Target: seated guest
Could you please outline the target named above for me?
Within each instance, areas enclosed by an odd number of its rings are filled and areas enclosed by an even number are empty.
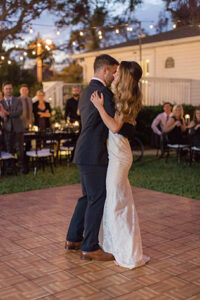
[[[192,145],[195,146],[200,146],[200,108],[196,108],[194,112],[193,119],[190,123],[188,127],[189,131],[190,140]]]
[[[165,137],[165,127],[167,122],[169,118],[172,114],[171,112],[172,108],[171,104],[169,102],[165,102],[163,106],[163,108],[164,112],[157,115],[157,116],[153,121],[151,127],[153,131],[156,135],[160,137],[160,142],[161,156],[163,156],[165,151],[166,138]]]
[[[173,107],[172,115],[167,122],[165,129],[165,131],[167,134],[168,143],[171,144],[187,144],[187,139],[185,138],[183,133],[187,132],[186,131],[186,128],[185,121],[183,117],[184,112],[183,109],[182,105],[178,104]]]
[[[45,94],[43,90],[38,90],[36,96],[37,94],[38,101],[36,101],[33,105],[34,123],[35,125],[39,127],[40,130],[44,130],[50,127],[50,121],[49,121],[51,114],[51,108],[49,103],[45,101],[44,100]]]
[[[71,98],[67,100],[65,110],[65,120],[69,117],[71,123],[75,122],[76,121],[80,121],[80,117],[77,113],[79,99],[80,95],[80,91],[79,87],[73,87],[72,90],[72,96]]]

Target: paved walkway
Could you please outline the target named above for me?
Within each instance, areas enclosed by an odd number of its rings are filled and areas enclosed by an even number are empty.
[[[79,260],[79,252],[67,253],[63,249],[66,231],[77,197],[81,194],[80,185],[72,185],[72,186],[0,196],[0,299],[13,300],[37,299],[50,300],[66,300],[71,299],[104,300],[108,299],[133,300],[165,300],[169,299],[178,300],[185,299],[196,300],[200,298],[200,201],[170,195],[138,188],[133,189],[136,204],[139,215],[144,249],[145,254],[151,256],[151,262],[146,266],[133,270],[128,270],[115,266],[113,262],[88,262]]]

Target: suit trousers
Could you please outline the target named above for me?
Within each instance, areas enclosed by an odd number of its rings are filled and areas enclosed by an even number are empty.
[[[82,245],[81,249],[88,252],[98,250],[99,248],[99,242],[98,238],[101,221],[103,214],[104,205],[106,196],[106,180],[107,166],[91,165],[78,165],[81,175],[81,180],[83,197],[79,198],[72,217],[68,231],[66,239],[72,242],[77,242],[82,241]]]
[[[5,131],[4,133],[5,145],[6,151],[13,154],[17,153],[18,159],[18,161],[20,168],[23,168],[24,147],[24,134],[23,132],[17,133],[12,131],[10,132]]]

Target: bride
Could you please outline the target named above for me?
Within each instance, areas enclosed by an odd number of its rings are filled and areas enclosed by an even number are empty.
[[[122,135],[120,134],[126,126],[127,122],[134,123],[137,115],[141,108],[142,104],[142,99],[139,87],[139,81],[142,75],[142,70],[137,62],[122,61],[114,77],[113,86],[114,84],[114,95],[116,111],[114,118],[110,117],[105,110],[103,105],[104,103],[103,93],[99,96],[97,90],[91,95],[91,100],[99,112],[102,119],[105,124],[109,129],[109,135],[107,144],[109,159],[106,181],[106,188],[107,194],[104,209],[103,217],[99,236],[100,244],[104,251],[113,254],[117,265],[131,269],[144,265],[150,258],[143,255],[142,245],[138,218],[133,199],[131,187],[128,178],[128,173],[132,163],[132,153],[128,138],[128,132]]]

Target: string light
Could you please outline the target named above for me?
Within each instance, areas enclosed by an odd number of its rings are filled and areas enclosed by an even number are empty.
[[[30,27],[29,32],[32,34],[34,32],[32,27]]]
[[[27,52],[24,52],[23,55],[26,56],[27,56]]]
[[[59,35],[60,35],[60,33],[59,29],[57,29],[56,34]]]
[[[79,36],[81,36],[85,35],[84,34],[81,30],[79,34],[81,35]]]
[[[176,24],[173,24],[173,28],[175,29],[176,28]]]
[[[5,60],[5,57],[3,56],[1,56],[1,60]]]
[[[31,52],[33,53],[31,54],[36,55],[36,52],[34,51]]]
[[[132,30],[133,32],[133,28],[129,26],[128,28],[127,26],[127,31],[131,32]]]
[[[41,45],[41,43],[37,43],[37,46],[40,47]]]
[[[149,27],[151,29],[155,28],[154,27],[154,24],[150,24]]]
[[[44,47],[49,51],[50,51],[50,47],[47,45]]]
[[[8,64],[11,64],[11,62],[12,61],[8,60]]]
[[[117,29],[115,30],[116,34],[119,34],[121,32],[119,31],[121,30]]]
[[[23,61],[24,57],[22,56],[20,56],[20,60]]]
[[[50,39],[46,39],[45,43],[48,45],[52,45],[52,40]]]

